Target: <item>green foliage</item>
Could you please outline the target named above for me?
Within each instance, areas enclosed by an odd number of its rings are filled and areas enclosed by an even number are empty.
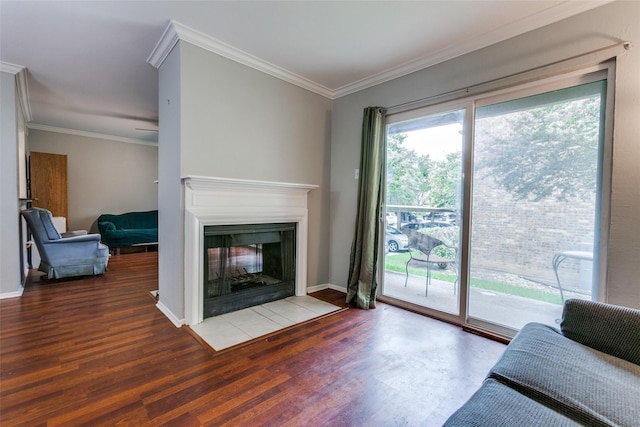
[[[594,195],[596,187],[599,130],[600,122],[600,97],[596,96],[562,103],[550,104],[535,108],[479,119],[476,125],[476,171],[492,177],[496,182],[517,199],[528,199],[536,201],[551,197],[564,201],[576,196],[585,200]]]
[[[432,253],[439,256],[450,259],[457,259],[457,248],[459,247],[460,235],[460,230],[458,226],[452,226],[448,227],[437,227],[418,230],[423,233],[442,241],[447,246],[439,246],[433,249]]]
[[[413,150],[408,149],[402,145],[408,135],[402,134],[389,135],[387,142],[387,203],[391,205],[404,205],[442,207],[455,207],[458,203],[457,197],[460,178],[460,153],[449,153],[444,161],[434,161],[427,155],[419,155]]]
[[[428,166],[429,160],[428,156],[421,156],[403,146],[403,143],[407,136],[406,134],[396,134],[388,136],[387,145],[387,203],[393,205],[419,205],[423,195],[429,188],[429,168]]]
[[[431,162],[431,166],[432,170],[430,184],[431,188],[426,198],[428,206],[439,207],[448,207],[453,208],[458,205],[458,186],[460,182],[461,170],[461,152],[447,154],[445,161],[437,162]]]

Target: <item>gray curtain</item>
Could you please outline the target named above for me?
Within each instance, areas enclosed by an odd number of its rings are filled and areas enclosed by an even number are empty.
[[[355,234],[351,251],[348,285],[346,303],[354,303],[360,308],[367,309],[374,308],[378,282],[378,248],[382,224],[380,220],[381,216],[383,175],[384,167],[384,139],[385,131],[384,120],[386,111],[379,107],[367,107],[364,112],[362,135],[358,199]]]

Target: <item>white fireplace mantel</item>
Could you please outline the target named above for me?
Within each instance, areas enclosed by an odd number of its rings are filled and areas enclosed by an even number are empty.
[[[210,225],[254,224],[292,222],[297,224],[296,235],[296,264],[295,295],[300,296],[307,294],[307,243],[308,226],[307,193],[319,186],[315,185],[195,176],[182,177],[184,204],[184,280],[185,324],[192,325],[203,321],[203,241],[204,227]]]

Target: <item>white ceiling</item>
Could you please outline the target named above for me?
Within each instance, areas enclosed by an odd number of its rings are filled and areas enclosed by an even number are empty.
[[[250,56],[291,76],[296,81],[306,81],[305,87],[332,99],[515,36],[601,5],[608,1],[297,1],[0,1],[0,62],[26,66],[32,128],[102,135],[130,141],[157,141],[157,134],[135,128],[153,128],[157,123],[158,71],[147,61],[171,19],[218,42],[232,46],[245,56]]]

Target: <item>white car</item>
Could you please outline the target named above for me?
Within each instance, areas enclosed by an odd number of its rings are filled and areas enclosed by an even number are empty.
[[[392,227],[388,226],[386,228],[385,241],[386,239],[386,246],[389,252],[397,252],[403,250],[408,250],[408,239],[407,235]]]

